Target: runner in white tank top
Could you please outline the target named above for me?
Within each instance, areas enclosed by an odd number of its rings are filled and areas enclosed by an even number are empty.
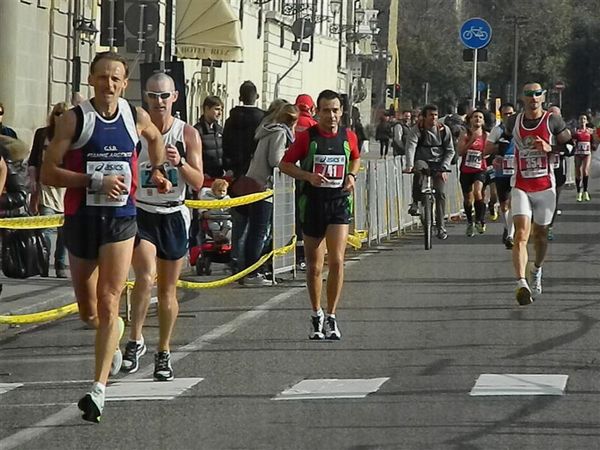
[[[158,73],[147,79],[145,95],[151,120],[162,133],[165,142],[168,162],[163,169],[174,187],[167,194],[159,194],[149,177],[151,166],[147,157],[146,144],[143,140],[138,160],[139,182],[136,199],[137,207],[138,232],[133,258],[133,266],[136,280],[132,293],[132,314],[129,340],[126,346],[121,371],[134,374],[139,368],[139,359],[146,351],[142,331],[155,278],[158,274],[158,303],[160,336],[155,357],[154,380],[167,381],[174,379],[173,369],[170,360],[170,341],[178,313],[178,304],[176,296],[176,285],[187,249],[190,213],[184,203],[187,185],[198,191],[203,185],[202,150],[200,137],[195,129],[181,120],[172,116],[172,108],[178,96],[173,79],[164,73]]]

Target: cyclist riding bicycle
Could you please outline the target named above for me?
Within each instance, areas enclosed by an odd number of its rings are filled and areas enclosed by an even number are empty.
[[[418,215],[418,202],[422,200],[421,188],[423,175],[422,170],[427,168],[449,170],[455,153],[451,131],[447,126],[438,122],[438,108],[434,105],[427,105],[422,108],[421,116],[407,139],[406,158],[406,172],[413,172],[413,202],[409,209],[409,214]],[[438,239],[447,239],[447,234],[444,223],[446,200],[445,188],[448,177],[448,172],[436,172],[433,182],[435,193],[435,210],[437,233]]]

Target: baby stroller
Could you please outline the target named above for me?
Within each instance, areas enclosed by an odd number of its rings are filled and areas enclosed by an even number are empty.
[[[199,215],[198,219],[199,223],[196,245],[190,247],[190,264],[195,266],[197,275],[212,275],[211,264],[214,262],[225,264],[230,264],[231,260],[231,214],[226,210],[210,210],[205,213]]]

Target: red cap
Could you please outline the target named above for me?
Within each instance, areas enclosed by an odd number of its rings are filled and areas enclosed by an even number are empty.
[[[314,102],[311,96],[307,94],[301,94],[296,98],[295,105],[301,110],[307,111],[315,107]]]

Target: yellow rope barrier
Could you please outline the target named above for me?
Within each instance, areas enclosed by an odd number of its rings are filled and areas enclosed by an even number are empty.
[[[256,263],[242,271],[230,277],[224,279],[207,282],[199,283],[182,280],[178,280],[177,286],[186,289],[203,289],[220,287],[240,279],[258,268],[272,257],[277,256],[281,256],[293,250],[296,244],[296,236],[293,236],[289,244],[283,247],[276,249],[261,257]],[[18,315],[0,315],[0,324],[18,325],[27,324],[40,323],[55,320],[77,312],[79,308],[75,302],[58,308],[37,313]],[[126,281],[125,286],[130,288],[134,286],[134,281]]]

